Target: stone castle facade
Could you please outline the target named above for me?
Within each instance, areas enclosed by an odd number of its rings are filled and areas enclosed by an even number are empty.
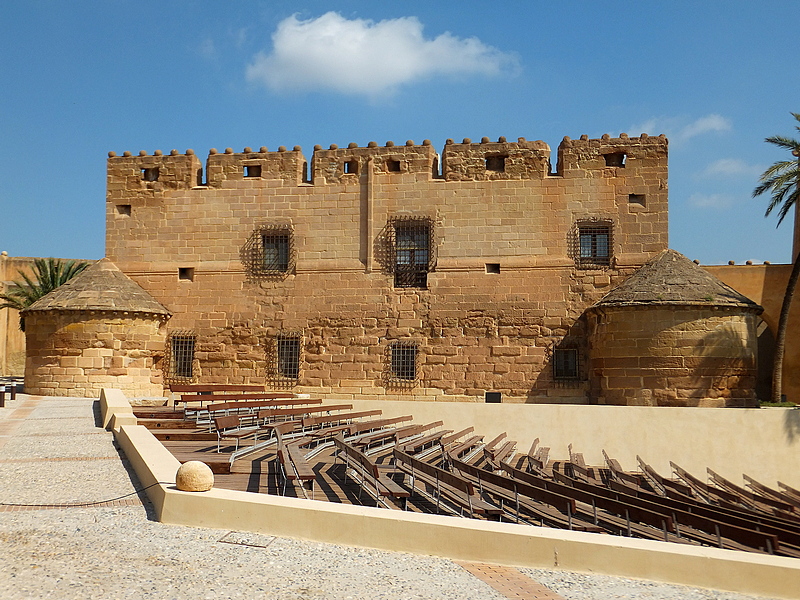
[[[525,402],[593,402],[585,310],[668,246],[667,138],[619,136],[562,141],[554,158],[544,141],[447,141],[440,155],[430,142],[319,148],[308,163],[299,148],[218,153],[212,149],[205,166],[192,151],[118,156],[111,152],[108,161],[107,258],[171,312],[163,355],[154,362],[164,382],[255,383],[337,397],[415,397],[439,400]]]

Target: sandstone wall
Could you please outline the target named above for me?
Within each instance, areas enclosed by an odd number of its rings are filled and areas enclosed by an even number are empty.
[[[25,353],[25,337],[19,326],[19,315],[17,310],[3,307],[0,311],[0,376],[20,376],[24,375]],[[19,271],[29,273],[34,259],[29,257],[10,257],[4,251],[0,256],[0,293],[5,293],[12,281],[20,279]]]
[[[724,282],[764,307],[761,317],[772,333],[767,343],[772,344],[776,333],[785,291],[792,267],[790,264],[765,264],[761,265],[727,265],[703,266],[703,268]],[[782,388],[788,400],[800,404],[800,332],[800,301],[794,300],[790,312],[783,369]],[[772,362],[768,361],[760,366],[761,376],[763,380],[763,399],[768,399],[771,382]],[[760,363],[765,361],[760,357]]]
[[[278,332],[298,332],[302,337],[301,371],[295,390],[342,397],[432,396],[441,400],[483,400],[485,391],[501,391],[504,401],[585,401],[588,388],[582,311],[667,244],[667,139],[607,137],[596,140],[563,140],[552,168],[549,147],[541,141],[446,143],[441,159],[431,143],[316,149],[309,165],[298,148],[209,154],[205,183],[197,185],[202,164],[195,155],[110,156],[108,163],[107,257],[174,313],[168,328],[196,333],[197,381],[264,383],[275,368],[270,349]],[[387,225],[396,217],[425,217],[432,225],[433,268],[425,289],[394,288]],[[262,277],[248,269],[248,246],[265,226],[288,227],[293,232],[292,267],[284,276]],[[607,268],[576,268],[577,223],[598,222],[612,229],[613,258]],[[415,385],[395,386],[386,379],[388,347],[395,340],[411,340],[419,344],[419,377]],[[551,360],[553,348],[566,342],[582,349],[581,376],[573,382],[553,382]],[[158,181],[148,181],[142,169],[158,169]]]
[[[588,316],[592,397],[600,404],[659,406],[750,407],[757,405],[754,393],[757,375],[757,340],[756,325],[759,319],[753,312],[738,309],[668,306],[594,308]]]
[[[160,320],[148,316],[102,313],[91,314],[79,311],[49,312],[31,312],[26,318],[27,356],[25,370],[25,392],[29,394],[81,397],[98,397],[103,387],[115,387],[131,397],[163,396],[163,383],[156,363],[163,357],[165,329]]]

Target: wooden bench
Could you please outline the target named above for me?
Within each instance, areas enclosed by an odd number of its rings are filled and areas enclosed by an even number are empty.
[[[410,492],[401,486],[390,477],[388,473],[381,471],[378,465],[371,460],[361,451],[345,441],[342,435],[332,438],[337,450],[343,457],[345,464],[345,479],[349,468],[356,471],[361,479],[361,489],[365,489],[369,484],[375,489],[376,506],[380,501],[380,497],[403,498],[405,507],[405,500],[410,496]]]
[[[241,393],[248,392],[265,392],[265,385],[243,384],[174,384],[169,386],[172,393],[186,393],[196,395],[191,401],[202,401],[202,396],[211,395],[215,393],[226,392],[237,392]],[[184,400],[175,399],[173,405],[177,407],[177,403]]]
[[[461,512],[466,510],[471,515],[498,516],[502,514],[502,509],[487,503],[478,496],[472,483],[450,472],[415,458],[396,447],[393,452],[397,468],[410,476],[412,489],[417,489],[417,479],[435,490],[436,495],[437,509],[442,498],[459,508]]]
[[[207,405],[206,410],[210,419],[219,416],[227,416],[231,414],[243,414],[256,416],[259,410],[265,410],[270,408],[287,407],[293,407],[299,405],[313,405],[322,403],[322,399],[299,399],[293,398],[289,399],[258,400],[248,401],[219,402]]]
[[[314,493],[314,482],[316,479],[316,475],[312,467],[304,457],[298,445],[294,443],[284,444],[283,435],[289,432],[288,423],[268,427],[276,437],[277,450],[276,451],[284,482],[283,493],[285,496],[287,481],[300,481],[302,487],[306,481],[311,481],[311,486],[312,500]]]
[[[214,429],[217,435],[217,452],[221,452],[221,441],[227,439],[236,441],[236,451],[239,447],[239,440],[252,435],[256,443],[257,439],[259,427],[244,427],[239,416],[235,415],[230,416],[217,417],[213,419]]]
[[[266,425],[280,417],[302,417],[304,415],[311,415],[315,413],[320,413],[353,409],[353,404],[342,404],[340,405],[320,405],[311,407],[279,409],[267,409],[258,411],[257,416],[259,423]]]
[[[577,510],[576,500],[563,495],[533,486],[500,474],[484,470],[459,460],[456,456],[450,455],[450,464],[466,478],[478,484],[480,490],[488,492],[515,505],[518,518],[521,507],[537,515],[539,519],[551,525],[570,529],[574,529],[573,518]],[[554,508],[556,511],[534,504],[541,503]],[[578,529],[587,530],[583,525]]]

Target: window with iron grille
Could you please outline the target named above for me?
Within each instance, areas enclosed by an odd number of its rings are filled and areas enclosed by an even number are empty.
[[[293,232],[290,225],[269,225],[258,228],[253,232],[240,252],[241,258],[246,270],[251,277],[281,277],[290,273],[294,267],[294,255]]]
[[[390,346],[390,361],[389,370],[390,380],[396,383],[412,383],[417,380],[418,372],[418,345],[413,342],[393,342]]]
[[[613,252],[612,224],[607,221],[586,221],[577,223],[571,238],[571,254],[580,268],[602,268],[610,265]]]
[[[394,286],[402,288],[427,288],[427,274],[431,269],[431,222],[427,219],[404,219],[394,221]]]
[[[285,231],[270,231],[272,232],[262,234],[263,258],[262,271],[269,272],[284,273],[288,270],[289,264],[289,233]]]
[[[553,375],[555,380],[577,380],[579,376],[578,348],[558,348],[553,350]]]
[[[301,336],[298,334],[279,334],[275,340],[276,358],[276,373],[281,378],[297,380],[299,376],[301,345]]]
[[[193,333],[187,332],[172,332],[169,337],[167,358],[168,362],[166,374],[168,380],[173,382],[190,381],[194,380],[194,357],[196,341],[196,337]]]

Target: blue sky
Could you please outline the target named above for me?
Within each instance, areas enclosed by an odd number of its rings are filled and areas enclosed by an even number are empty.
[[[772,1],[570,2],[304,2],[46,2],[5,2],[0,17],[0,249],[12,255],[98,258],[104,255],[105,162],[108,151],[193,149],[203,158],[210,148],[301,146],[309,159],[314,145],[431,139],[440,149],[447,138],[520,137],[545,140],[555,150],[563,136],[665,133],[670,139],[670,246],[706,264],[752,261],[787,262],[790,258],[791,222],[776,229],[775,217],[763,218],[766,199],[749,198],[763,168],[786,155],[762,141],[771,134],[794,135],[792,112],[800,112],[800,69],[797,65],[800,5],[797,0]]]

